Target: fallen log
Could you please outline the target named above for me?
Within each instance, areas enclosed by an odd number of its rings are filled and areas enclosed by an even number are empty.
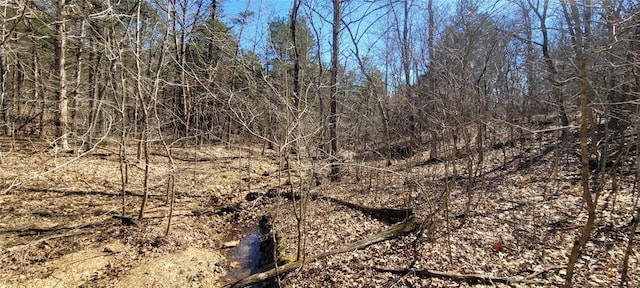
[[[328,196],[324,196],[318,195],[318,198],[330,201],[336,204],[344,206],[361,212],[370,216],[375,219],[381,221],[386,224],[394,224],[399,222],[405,219],[413,214],[413,210],[410,208],[397,209],[389,208],[380,208],[370,207],[364,206]]]
[[[321,253],[317,255],[305,258],[305,259],[289,263],[269,270],[264,272],[254,274],[233,283],[228,284],[222,287],[232,288],[244,287],[266,281],[281,274],[285,274],[299,268],[304,265],[326,257],[365,248],[371,245],[387,240],[406,235],[418,229],[423,222],[423,220],[415,216],[411,216],[403,221],[394,225],[383,231],[370,237],[357,241],[340,248]]]
[[[345,207],[362,212],[363,213],[388,225],[391,225],[399,222],[407,218],[413,214],[413,208],[381,208],[364,206],[328,196],[321,195],[313,192],[310,196],[310,200],[318,200],[316,199],[326,200]],[[279,195],[284,198],[291,201],[300,199],[300,194],[289,191]]]
[[[234,203],[236,204],[223,205],[211,207],[210,208],[194,209],[191,212],[192,215],[197,216],[203,215],[208,216],[214,215],[231,214],[236,213],[242,211],[242,210],[239,205],[239,203]]]
[[[420,270],[404,269],[391,269],[375,267],[374,270],[380,272],[404,275],[412,273],[421,278],[436,278],[455,281],[464,282],[471,284],[496,285],[496,283],[507,284],[507,285],[519,283],[524,284],[539,284],[537,285],[545,284],[544,282],[527,279],[511,278],[487,275],[483,274],[463,274],[452,272],[446,272],[424,269]]]

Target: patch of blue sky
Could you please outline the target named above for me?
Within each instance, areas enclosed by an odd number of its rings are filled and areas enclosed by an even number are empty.
[[[268,46],[268,23],[277,19],[287,18],[292,5],[292,1],[282,0],[247,0],[243,1],[227,0],[222,3],[222,12],[221,19],[232,29],[233,33],[237,38],[242,49],[246,51],[251,51],[259,55],[264,54]]]

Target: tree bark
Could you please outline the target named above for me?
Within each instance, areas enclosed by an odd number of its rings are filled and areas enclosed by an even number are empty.
[[[0,107],[1,115],[3,123],[2,128],[5,136],[11,136],[12,133],[6,100],[7,95],[6,90],[6,76],[8,71],[6,65],[5,55],[6,51],[4,47],[6,39],[5,38],[7,33],[6,22],[7,10],[8,8],[6,4],[2,8],[1,15],[0,15],[2,19],[0,23]]]
[[[65,21],[66,11],[65,13],[66,5],[65,0],[58,0],[56,8],[57,12],[56,30],[55,53],[56,60],[55,65],[56,72],[58,77],[57,82],[56,93],[58,105],[56,124],[56,130],[57,144],[61,149],[65,150],[69,148],[67,135],[68,131],[68,99],[66,83],[65,57],[66,41],[66,28]]]
[[[339,38],[341,13],[340,0],[333,0],[332,46],[331,59],[332,66],[331,70],[330,89],[331,96],[330,103],[329,123],[330,143],[330,154],[332,159],[330,175],[330,181],[338,181],[340,178],[340,171],[338,155],[337,122],[337,87],[338,83],[337,79],[338,73]]]
[[[301,4],[301,0],[294,0],[292,9],[290,17],[290,29],[293,46],[293,60],[294,64],[293,75],[293,93],[294,107],[296,115],[299,109],[300,97],[300,70],[301,70],[300,63],[299,50],[297,38],[297,17],[299,8]]]
[[[92,145],[94,139],[94,133],[96,133],[97,125],[97,118],[99,114],[98,111],[100,107],[100,100],[102,100],[98,98],[98,82],[96,78],[98,77],[98,69],[100,61],[101,56],[100,58],[99,54],[92,51],[94,46],[92,42],[89,42],[88,46],[91,48],[88,57],[89,68],[88,72],[87,81],[87,97],[89,97],[89,115],[88,113],[89,127],[87,133],[88,137],[87,144]]]
[[[297,29],[298,20],[297,22],[298,11],[301,4],[301,0],[294,0],[292,10],[290,16],[290,21],[289,25],[290,29],[293,46],[293,60],[294,64],[293,71],[293,116],[292,118],[294,122],[299,122],[300,102],[301,79],[300,72],[301,68],[300,63],[299,47],[297,39]],[[294,152],[298,153],[298,141],[300,129],[299,130],[299,125],[294,125],[295,129],[292,133],[294,137],[291,148]]]
[[[47,99],[46,98],[45,93],[41,93],[40,80],[40,72],[38,56],[37,47],[35,42],[32,47],[33,76],[34,88],[34,99],[38,99],[41,101],[40,104],[38,135],[39,138],[42,138],[44,134],[44,122],[46,110],[46,103]]]
[[[149,146],[149,122],[148,109],[145,96],[143,93],[142,84],[143,78],[142,80],[141,53],[142,47],[140,33],[141,35],[140,16],[141,11],[140,9],[141,5],[140,2],[137,6],[136,19],[136,25],[135,36],[136,46],[135,50],[136,56],[136,94],[139,104],[140,102],[142,113],[142,132],[141,138],[143,146],[145,164],[143,186],[143,197],[138,216],[138,220],[143,220],[145,207],[148,198],[149,188],[149,171],[150,167]]]
[[[411,84],[411,51],[409,35],[409,11],[410,13],[409,1],[405,0],[403,3],[403,23],[401,39],[402,63],[404,78],[404,86],[405,101],[407,101],[409,111],[408,119],[409,123],[409,131],[413,140],[410,146],[411,150],[415,149],[421,145],[421,136],[416,124],[417,120],[415,108],[416,104],[417,104],[413,98],[413,90]]]
[[[582,31],[582,23],[576,2],[573,0],[568,0],[568,4],[564,0],[562,7],[565,18],[567,22],[576,58],[580,95],[580,109],[581,113],[580,136],[581,162],[581,175],[582,197],[585,202],[588,215],[587,221],[582,229],[578,238],[574,243],[569,258],[565,280],[564,287],[572,287],[572,283],[575,266],[581,251],[586,243],[593,228],[596,216],[595,205],[591,194],[589,182],[589,161],[590,155],[588,141],[590,122],[590,110],[589,106],[592,92],[587,73],[586,62],[583,45],[584,35]],[[590,23],[584,23],[587,27]]]
[[[429,64],[433,63],[433,59],[435,59],[434,34],[435,32],[434,13],[432,0],[428,0],[427,5],[427,11],[429,16],[428,25],[428,35],[427,42],[428,48]],[[431,145],[430,158],[435,159],[439,158],[438,148],[439,136],[438,138],[439,133],[435,127],[431,129]],[[436,83],[435,78],[432,74],[434,73],[429,73],[427,77],[429,92],[435,100],[435,93]],[[435,126],[436,122],[431,125]]]
[[[10,130],[9,119],[6,104],[6,71],[4,58],[3,51],[4,50],[2,46],[0,46],[0,108],[2,116],[3,124],[3,132],[5,136],[10,136]],[[0,34],[3,34],[3,31],[0,31]],[[0,41],[4,41],[1,38]]]
[[[71,94],[71,109],[70,122],[71,131],[73,132],[77,131],[77,126],[76,126],[78,110],[78,97],[81,85],[82,80],[83,58],[84,43],[85,33],[85,21],[82,21],[80,29],[80,36],[78,40],[77,48],[76,53],[76,59],[77,63],[75,73],[75,82]]]

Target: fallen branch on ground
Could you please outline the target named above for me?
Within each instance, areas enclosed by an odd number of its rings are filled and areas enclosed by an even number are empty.
[[[332,202],[361,212],[370,216],[387,224],[394,224],[399,222],[413,214],[413,210],[410,208],[397,209],[389,208],[381,208],[369,207],[356,204],[335,198],[327,196],[318,195],[317,198],[327,200]]]
[[[331,256],[365,248],[371,245],[397,237],[406,235],[418,229],[423,222],[423,220],[415,216],[411,216],[405,220],[390,227],[386,230],[372,236],[347,245],[343,247],[326,252],[278,267],[269,270],[264,272],[254,274],[250,276],[225,286],[229,288],[244,287],[265,281],[275,277],[278,275],[290,272],[308,263]]]
[[[404,275],[412,273],[421,278],[437,278],[456,281],[465,282],[472,284],[479,284],[492,285],[496,283],[507,284],[513,284],[517,283],[526,284],[539,284],[537,285],[545,284],[544,282],[527,279],[511,278],[494,276],[482,274],[463,274],[452,272],[446,272],[424,269],[420,270],[402,269],[391,269],[376,267],[375,266],[374,271]]]

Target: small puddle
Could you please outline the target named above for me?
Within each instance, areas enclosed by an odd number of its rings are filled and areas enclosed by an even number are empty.
[[[235,239],[241,238],[237,246],[233,247],[228,250],[229,264],[229,270],[226,277],[237,280],[245,278],[255,273],[261,272],[260,262],[261,258],[261,238],[262,234],[259,225],[254,226],[241,229],[239,236],[237,234]]]
[[[230,241],[238,241],[237,245],[227,250],[227,256],[228,262],[227,269],[227,273],[223,281],[226,282],[235,282],[248,277],[254,274],[262,272],[273,264],[274,253],[278,237],[272,234],[271,217],[264,215],[257,224],[237,230],[231,232],[228,239]],[[277,287],[276,283],[273,279],[269,279],[251,286],[254,287]]]

